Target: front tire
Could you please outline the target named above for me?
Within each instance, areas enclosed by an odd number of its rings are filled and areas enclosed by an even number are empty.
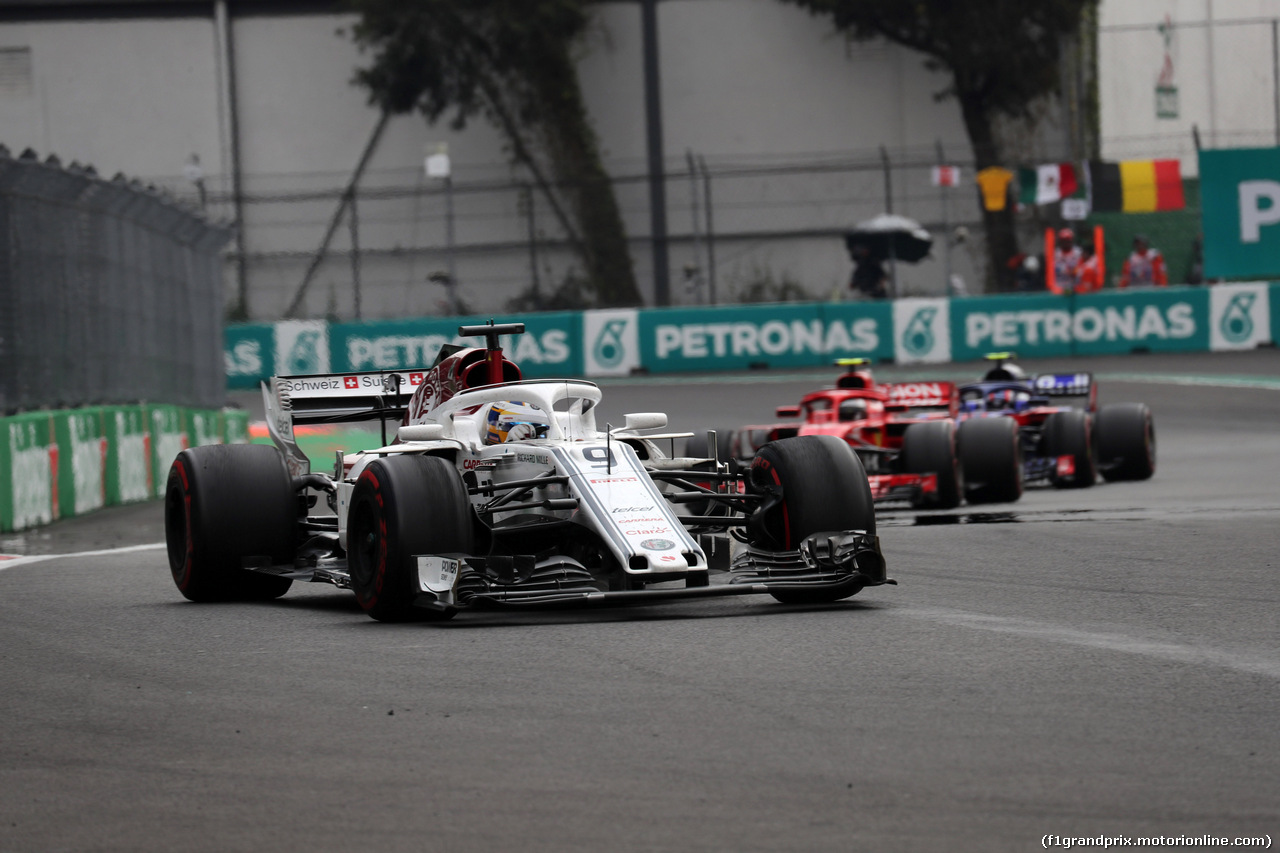
[[[1144,403],[1121,403],[1103,406],[1096,416],[1094,436],[1095,434],[1098,466],[1104,479],[1108,481],[1149,479],[1154,473],[1156,462],[1156,443],[1153,419],[1149,408]]]
[[[266,600],[281,596],[291,587],[290,579],[244,570],[241,560],[247,557],[267,557],[275,565],[292,563],[298,504],[282,455],[271,445],[210,445],[187,449],[178,454],[169,471],[165,495],[165,524],[167,549],[172,577],[181,594],[191,601]]]
[[[964,472],[964,488],[966,500],[972,504],[1016,501],[1021,497],[1023,490],[1023,458],[1017,421],[1010,417],[974,418],[962,423],[957,431],[957,440],[961,467]]]
[[[456,610],[426,610],[413,607],[420,592],[415,556],[427,554],[471,553],[474,549],[474,536],[467,492],[460,476],[449,462],[437,456],[403,455],[377,459],[362,471],[354,488],[348,526],[348,561],[352,588],[362,609],[375,620],[393,622],[415,619],[449,619]]]
[[[797,550],[804,539],[813,534],[830,531],[861,530],[874,535],[877,529],[871,491],[861,462],[847,443],[833,436],[801,436],[774,441],[763,446],[756,455],[749,472],[748,489],[757,492],[775,491],[779,499],[753,515],[747,531],[750,544],[767,550],[786,551]],[[842,594],[815,590],[777,591],[770,594],[783,603],[822,603],[838,600],[857,593],[856,589]]]
[[[1051,414],[1044,421],[1041,443],[1041,455],[1054,459],[1054,467],[1050,473],[1050,481],[1056,488],[1087,488],[1095,485],[1097,474],[1094,457],[1092,432],[1089,413],[1082,411],[1064,411]],[[1072,474],[1058,474],[1057,460],[1065,456],[1072,458]]]
[[[963,479],[961,475],[956,443],[956,431],[954,423],[948,420],[911,424],[904,433],[901,454],[902,468],[905,473],[922,474],[936,474],[937,492],[933,495],[922,495],[913,502],[913,506],[947,509],[959,506],[962,496]]]

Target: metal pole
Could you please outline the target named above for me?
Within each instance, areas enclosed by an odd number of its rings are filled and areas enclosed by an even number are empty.
[[[886,148],[882,144],[880,151],[883,167],[885,190],[885,209],[886,213],[893,213],[892,185],[891,184],[891,168],[889,156]]]
[[[690,283],[699,282],[703,271],[701,237],[701,217],[699,207],[699,188],[695,160],[691,149],[686,149],[686,160],[689,172],[691,203],[692,230],[695,272]],[[698,284],[697,302],[702,303],[704,298],[701,285]]]
[[[1280,147],[1280,32],[1278,32],[1278,26],[1280,19],[1272,18],[1271,23],[1272,48],[1273,96],[1273,112],[1275,123],[1275,132],[1276,144]]]
[[[351,188],[348,206],[348,219],[350,234],[354,313],[354,319],[358,320],[362,319],[361,300],[361,284],[360,265],[361,267],[357,202],[355,189]]]
[[[454,315],[460,314],[457,290],[456,261],[455,256],[455,232],[452,182],[451,175],[443,177],[444,183],[446,206],[446,243],[448,283],[451,310]]]
[[[522,192],[525,202],[528,233],[532,301],[535,308],[541,310],[542,304],[538,267],[537,248],[535,198],[532,185],[523,185]]]
[[[712,194],[711,176],[703,158],[699,155],[698,160],[700,169],[703,176],[706,232],[707,240],[709,301],[713,305],[717,304],[717,281]]]
[[[664,153],[657,34],[657,0],[642,0],[641,9],[642,15],[643,57],[651,223],[651,233],[654,273],[654,303],[660,307],[670,304],[669,287],[669,268],[665,189]]]
[[[944,253],[944,294],[950,294],[952,269],[952,260],[951,253],[952,249],[949,219],[949,202],[947,188],[944,181],[940,179],[939,184],[940,198],[942,210]],[[946,162],[943,147],[941,141],[937,139],[936,143],[939,167],[945,166]]]

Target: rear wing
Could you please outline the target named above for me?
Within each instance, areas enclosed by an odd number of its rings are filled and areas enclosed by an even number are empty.
[[[1088,410],[1094,411],[1096,407],[1096,385],[1090,372],[1076,372],[1074,373],[1052,373],[1035,375],[1033,386],[1036,394],[1049,398],[1068,397],[1088,397]]]
[[[953,382],[939,381],[913,382],[891,383],[880,385],[889,392],[885,410],[892,411],[910,409],[930,408],[951,409],[955,404],[957,397],[956,387]]]
[[[273,377],[270,381],[274,394],[291,414],[294,424],[350,422],[378,418],[402,417],[407,408],[412,394],[423,381],[427,370],[413,371],[308,375]]]
[[[307,375],[274,377],[262,382],[264,409],[269,432],[274,442],[285,453],[287,466],[292,476],[302,476],[310,471],[310,460],[297,446],[293,431],[294,424],[307,424],[353,422],[375,419],[403,418],[413,393],[423,383],[427,370],[412,371]]]

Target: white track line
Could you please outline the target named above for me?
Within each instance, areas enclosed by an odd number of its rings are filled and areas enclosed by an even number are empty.
[[[165,549],[166,543],[152,543],[118,548],[58,554],[47,554],[23,556],[0,561],[0,571],[12,568],[50,560],[114,555],[135,552]]]
[[[1155,641],[1115,633],[1093,632],[1025,619],[995,616],[948,609],[907,607],[893,611],[913,618],[961,627],[1022,636],[1053,642],[1157,658],[1177,663],[1220,667],[1255,675],[1280,678],[1280,657],[1227,651],[1219,648]]]

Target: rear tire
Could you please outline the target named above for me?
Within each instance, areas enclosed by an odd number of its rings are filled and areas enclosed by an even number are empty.
[[[1041,443],[1041,455],[1055,459],[1055,464],[1050,474],[1050,482],[1056,488],[1086,488],[1095,485],[1097,474],[1095,464],[1090,415],[1084,411],[1065,411],[1050,414],[1044,422]],[[1073,475],[1058,475],[1056,459],[1069,455],[1073,460]]]
[[[903,436],[901,459],[902,470],[906,473],[919,474],[935,474],[937,478],[937,493],[933,495],[923,495],[913,502],[913,506],[947,509],[959,506],[962,496],[963,479],[961,475],[956,443],[956,429],[952,420],[917,423],[909,426]]]
[[[290,579],[244,570],[241,561],[244,557],[267,557],[275,565],[292,564],[298,504],[282,455],[274,446],[246,445],[210,445],[187,449],[178,454],[169,471],[165,495],[165,525],[168,556],[173,580],[184,597],[197,602],[237,600],[270,600],[282,595],[291,587]]]
[[[787,551],[796,550],[805,538],[815,533],[831,531],[860,530],[875,535],[876,521],[870,489],[861,461],[847,443],[833,436],[803,436],[779,440],[764,445],[756,455],[748,474],[748,490],[756,492],[778,489],[780,501],[754,514],[747,529],[749,543],[767,550]],[[775,599],[785,603],[825,603],[856,594],[857,589],[842,593],[803,590],[771,593]]]
[[[474,534],[466,487],[454,467],[443,458],[418,455],[400,455],[379,459],[369,464],[360,475],[353,491],[348,526],[348,561],[352,588],[362,609],[375,620],[393,622],[421,619],[445,620],[454,616],[455,610],[436,611],[413,607],[420,593],[415,555],[458,553],[471,554],[474,549]]]
[[[1023,457],[1017,421],[1010,417],[974,418],[961,424],[957,431],[957,441],[961,468],[964,473],[964,489],[966,500],[971,504],[1017,501],[1023,493]]]
[[[1121,403],[1103,406],[1096,416],[1094,430],[1097,464],[1104,480],[1111,481],[1148,479],[1153,475],[1156,464],[1156,441],[1152,415],[1147,405],[1142,403]]]

